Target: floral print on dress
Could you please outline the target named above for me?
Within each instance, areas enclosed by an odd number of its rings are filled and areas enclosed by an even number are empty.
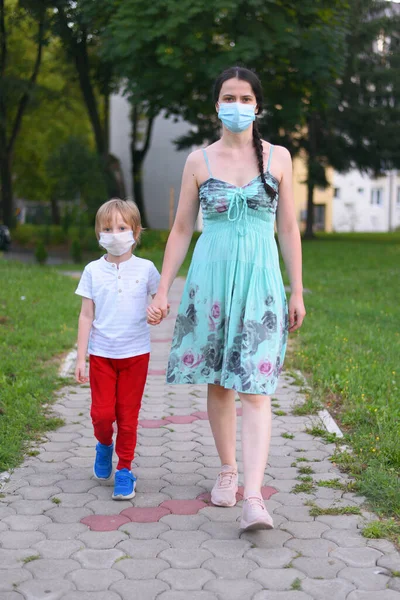
[[[279,266],[279,260],[273,229],[278,198],[278,194],[273,198],[266,194],[260,176],[241,188],[211,177],[200,187],[199,196],[203,216],[204,230],[196,245],[176,321],[166,378],[168,384],[215,384],[244,393],[269,395],[274,392],[281,372],[287,344],[288,326],[287,302]],[[266,174],[267,182],[277,191],[278,183],[270,174]]]

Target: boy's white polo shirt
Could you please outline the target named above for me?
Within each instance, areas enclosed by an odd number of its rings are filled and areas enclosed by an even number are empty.
[[[79,295],[94,300],[95,314],[90,334],[88,353],[108,358],[124,358],[136,356],[150,352],[150,334],[146,311],[148,300],[148,296],[156,293],[160,278],[158,271],[152,262],[132,255],[130,259],[117,265],[106,260],[105,256],[88,264],[85,268],[75,293]]]

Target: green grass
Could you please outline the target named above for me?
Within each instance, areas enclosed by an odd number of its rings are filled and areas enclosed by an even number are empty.
[[[310,475],[314,473],[314,470],[310,467],[308,466],[298,467],[299,474],[304,475]]]
[[[291,587],[291,589],[294,590],[301,590],[301,580],[298,578],[297,578],[292,582]]]
[[[28,443],[37,439],[40,433],[58,426],[62,423],[61,419],[52,417],[48,419],[43,405],[52,402],[55,389],[59,386],[57,373],[60,362],[53,357],[71,349],[76,339],[79,300],[73,293],[77,282],[58,274],[50,268],[4,261],[0,259],[0,278],[3,283],[0,287],[0,472],[16,466],[27,449],[31,456],[36,455],[37,450],[28,449]]]
[[[361,511],[359,507],[355,506],[347,506],[337,507],[323,508],[313,505],[309,512],[310,516],[314,517],[324,515],[360,515]]]
[[[386,538],[392,541],[400,547],[400,524],[392,518],[378,521],[373,521],[368,524],[364,527],[362,531],[362,535],[367,538],[373,539],[377,539]]]
[[[286,416],[287,414],[287,412],[283,410],[279,410],[281,409],[277,410],[274,410],[273,413],[277,416]]]
[[[287,366],[302,371],[313,390],[313,397],[325,399],[327,407],[346,433],[346,441],[354,448],[354,456],[347,463],[348,471],[357,477],[360,490],[369,500],[373,508],[383,515],[400,517],[400,370],[399,366],[400,342],[399,300],[400,296],[400,232],[388,234],[371,234],[321,235],[319,241],[303,242],[304,270],[304,285],[313,292],[305,296],[307,315],[304,325],[295,339],[295,350],[288,358]]]
[[[286,432],[285,432],[281,434],[281,438],[282,437],[286,439],[294,439],[294,434]]]
[[[321,403],[315,399],[310,396],[301,404],[297,404],[292,410],[292,414],[296,416],[302,416],[316,414],[322,407]]]
[[[292,489],[292,493],[298,494],[299,493],[312,493],[316,490],[314,483],[309,481],[303,481],[300,483],[295,485]]]

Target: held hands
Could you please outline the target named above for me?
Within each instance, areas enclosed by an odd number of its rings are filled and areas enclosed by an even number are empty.
[[[153,300],[151,304],[147,309],[147,321],[151,326],[159,325],[163,319],[167,317],[170,311],[170,306],[168,302],[167,296],[156,295]]]
[[[86,376],[86,361],[84,360],[77,360],[75,371],[75,380],[79,383],[86,383],[89,381],[89,377]]]
[[[303,322],[306,312],[304,305],[302,293],[292,293],[289,302],[289,333],[293,333],[295,331],[300,328]]]

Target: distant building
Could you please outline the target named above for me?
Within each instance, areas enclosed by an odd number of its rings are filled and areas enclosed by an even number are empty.
[[[355,170],[353,170],[345,174],[334,173],[333,180],[333,229],[338,232],[351,231],[387,232],[400,227],[400,173],[396,171],[391,171],[384,176],[376,179],[370,177]]]

